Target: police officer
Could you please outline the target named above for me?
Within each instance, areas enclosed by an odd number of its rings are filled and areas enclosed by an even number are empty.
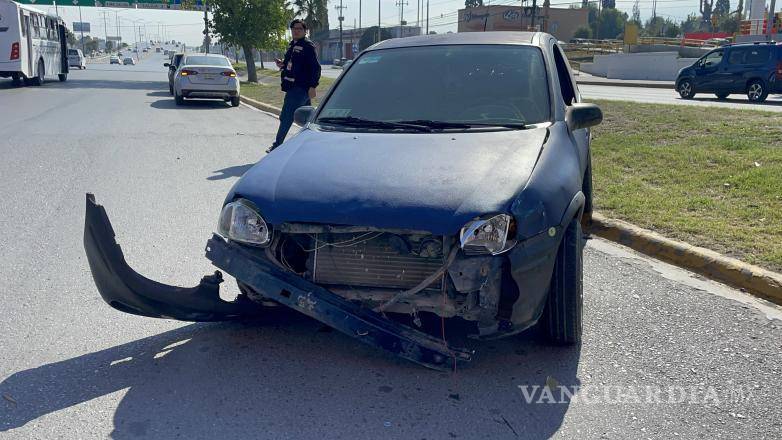
[[[307,25],[301,19],[296,19],[289,23],[293,38],[290,43],[283,60],[278,59],[274,60],[281,71],[281,87],[285,95],[284,101],[280,116],[280,123],[274,144],[265,152],[269,153],[283,142],[293,122],[293,117],[295,110],[302,106],[311,105],[311,99],[315,97],[321,73],[321,67],[317,59],[314,44],[306,36]]]

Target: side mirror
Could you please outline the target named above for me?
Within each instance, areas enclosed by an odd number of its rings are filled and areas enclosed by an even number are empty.
[[[166,67],[170,67],[170,63],[164,63],[163,66]]]
[[[568,127],[571,131],[598,125],[602,122],[603,117],[601,109],[596,104],[581,103],[577,103],[567,108],[566,112],[565,121]]]
[[[311,106],[304,106],[297,109],[294,113],[294,122],[299,125],[304,125],[309,122],[311,118],[315,112],[315,108]]]

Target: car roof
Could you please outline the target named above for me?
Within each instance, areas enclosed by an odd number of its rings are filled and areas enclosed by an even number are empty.
[[[367,50],[374,50],[405,47],[445,45],[482,44],[532,45],[536,36],[545,34],[537,32],[527,32],[504,31],[500,32],[471,32],[440,34],[389,39],[380,42],[372,46]]]
[[[227,57],[221,54],[212,54],[194,53],[189,53],[188,56],[200,56],[216,58],[227,58]]]

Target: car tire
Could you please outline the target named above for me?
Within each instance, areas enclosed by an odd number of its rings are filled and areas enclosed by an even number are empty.
[[[238,97],[233,97],[230,99],[230,103],[232,107],[238,107],[240,104],[240,97],[236,96]]]
[[[61,73],[57,75],[59,76],[58,77],[60,82],[65,82],[67,79],[67,74],[65,73]]]
[[[754,80],[749,83],[747,90],[747,94],[749,101],[754,102],[761,102],[765,101],[769,93],[768,89],[762,81],[758,80]]]
[[[36,75],[32,80],[32,85],[35,86],[42,86],[45,80],[44,77],[45,68],[43,60],[39,60],[37,67]]]
[[[174,96],[176,105],[183,105],[184,103],[184,98],[180,95],[175,93]]]
[[[689,79],[685,79],[680,81],[677,87],[677,91],[681,97],[681,98],[686,99],[691,99],[695,96],[694,87],[692,83]]]
[[[581,342],[582,334],[583,299],[583,239],[580,219],[576,217],[569,223],[559,246],[556,258],[547,300],[541,321],[543,329],[549,342],[560,345],[574,345]]]
[[[717,99],[721,100],[725,100],[729,94],[730,93],[717,93],[715,94],[717,98]]]

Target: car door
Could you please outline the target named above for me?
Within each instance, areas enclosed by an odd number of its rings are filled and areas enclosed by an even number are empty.
[[[724,49],[718,49],[709,53],[698,61],[695,66],[696,75],[695,80],[695,87],[698,92],[715,92],[719,87],[719,69],[722,65],[724,56]]]

